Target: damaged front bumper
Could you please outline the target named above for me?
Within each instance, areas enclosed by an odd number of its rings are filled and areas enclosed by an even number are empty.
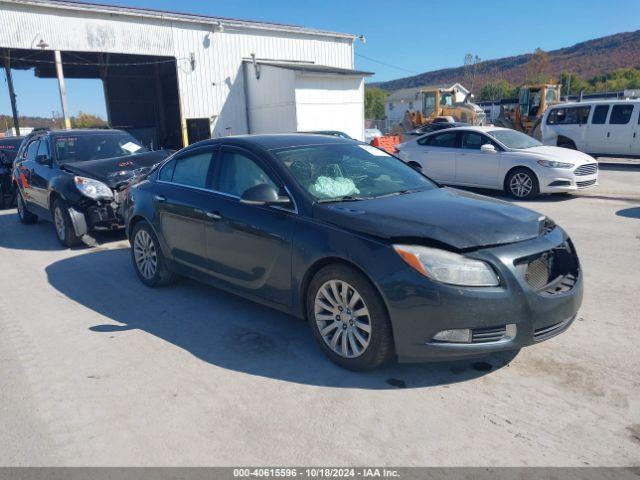
[[[463,287],[436,283],[399,267],[379,284],[391,318],[397,355],[401,362],[452,360],[485,355],[492,352],[515,350],[547,340],[567,330],[575,319],[583,297],[583,278],[578,258],[570,238],[558,227],[537,239],[480,249],[467,255],[486,262],[494,267],[500,279],[500,285],[496,287]]]
[[[122,189],[118,191],[113,190],[114,196],[113,200],[92,200],[88,199],[77,205],[70,206],[68,210],[76,235],[80,237],[92,231],[99,230],[111,230],[124,227],[124,221],[122,213],[123,203],[126,193],[126,189]]]

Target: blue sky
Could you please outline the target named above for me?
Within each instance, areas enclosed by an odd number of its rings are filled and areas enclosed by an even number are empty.
[[[472,53],[485,60],[530,52],[537,48],[551,50],[589,39],[620,32],[640,29],[640,2],[627,0],[609,0],[605,3],[597,0],[530,1],[508,0],[460,0],[453,2],[430,0],[397,3],[386,0],[328,0],[316,1],[294,0],[214,0],[206,1],[184,0],[177,3],[173,0],[100,0],[101,3],[206,14],[216,16],[272,21],[365,35],[367,43],[356,43],[356,53],[389,65],[384,65],[356,56],[356,68],[377,72],[372,81],[393,79],[431,70],[462,65],[465,53]],[[32,72],[14,72],[14,78],[21,114],[47,116],[60,109],[56,80],[35,79]],[[74,114],[81,110],[106,117],[101,84],[98,80],[67,80],[69,109]],[[3,72],[0,76],[0,113],[10,113],[10,106]]]

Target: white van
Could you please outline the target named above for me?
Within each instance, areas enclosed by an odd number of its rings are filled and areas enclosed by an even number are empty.
[[[551,106],[545,113],[541,125],[541,139],[543,144],[576,149],[594,156],[633,156],[640,157],[640,100],[600,100],[568,103]]]

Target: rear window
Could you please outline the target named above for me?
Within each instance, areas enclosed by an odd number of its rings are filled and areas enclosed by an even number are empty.
[[[442,133],[434,134],[418,141],[419,144],[445,148],[454,148],[457,146],[456,142],[457,136],[457,132],[444,132]]]
[[[610,105],[597,105],[594,110],[593,118],[591,124],[605,124],[606,120],[609,110]]]
[[[0,161],[4,161],[5,163],[9,163],[13,161],[21,144],[23,139],[21,138],[17,139],[14,138],[10,139],[4,139],[0,140]]]
[[[611,114],[609,121],[609,124],[625,124],[629,123],[632,115],[633,109],[633,105],[614,105]]]
[[[5,138],[0,140],[0,150],[17,150],[20,146],[22,142],[23,138]]]

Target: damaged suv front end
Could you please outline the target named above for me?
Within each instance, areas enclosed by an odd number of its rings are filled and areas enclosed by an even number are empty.
[[[126,197],[128,187],[144,176],[156,165],[160,163],[170,155],[170,151],[144,152],[130,157],[63,164],[61,168],[68,173],[74,174],[72,178],[67,178],[67,198],[74,200],[68,202],[72,210],[70,214],[73,218],[76,235],[80,236],[93,230],[121,228],[123,224],[123,204]]]
[[[58,130],[38,129],[28,136],[22,144],[13,166],[12,181],[17,193],[16,199],[19,219],[22,223],[29,224],[41,219],[53,221],[58,238],[63,245],[69,247],[79,243],[82,237],[93,230],[120,228],[123,224],[122,206],[128,186],[169,156],[173,151],[149,151],[127,132],[108,129]]]

